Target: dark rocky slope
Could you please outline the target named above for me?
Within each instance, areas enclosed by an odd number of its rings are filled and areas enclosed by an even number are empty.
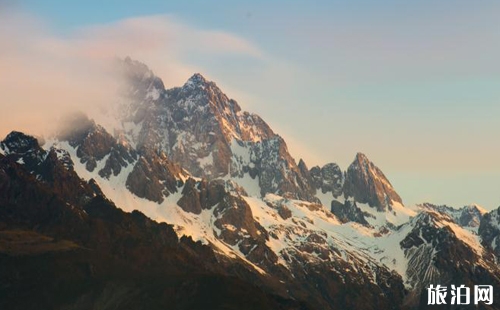
[[[185,238],[178,239],[170,225],[156,223],[139,212],[126,213],[117,208],[97,191],[89,190],[89,185],[78,179],[79,185],[72,189],[72,195],[78,203],[70,203],[64,192],[59,192],[49,185],[39,180],[11,158],[0,155],[0,279],[0,309],[166,309],[289,309],[307,309],[305,305],[266,291],[242,279],[248,272],[243,267],[233,266],[242,277],[235,277],[228,274],[210,248]]]

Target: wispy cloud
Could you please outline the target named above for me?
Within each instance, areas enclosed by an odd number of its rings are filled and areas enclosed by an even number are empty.
[[[112,58],[129,56],[152,66],[154,71],[170,86],[180,85],[193,73],[202,70],[190,61],[191,55],[202,52],[208,58],[220,58],[234,55],[254,59],[264,59],[264,55],[257,46],[246,40],[227,32],[197,29],[171,16],[163,15],[136,17],[108,24],[86,27],[65,35],[59,35],[45,22],[37,17],[10,7],[0,9],[0,66],[2,70],[0,77],[0,107],[2,115],[7,115],[0,124],[0,137],[14,129],[37,133],[49,130],[61,114],[77,110],[82,110],[90,114],[99,107],[114,101],[118,84],[110,65]]]

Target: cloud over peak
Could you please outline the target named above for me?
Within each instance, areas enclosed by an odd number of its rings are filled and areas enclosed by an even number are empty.
[[[66,34],[62,35],[41,19],[12,7],[3,7],[0,11],[0,66],[2,70],[0,77],[0,105],[9,115],[0,125],[0,136],[3,136],[13,129],[36,133],[52,130],[51,126],[60,115],[75,110],[83,110],[91,115],[98,108],[116,99],[117,80],[110,66],[112,58],[129,56],[149,64],[154,68],[156,74],[164,80],[167,87],[181,85],[192,73],[204,70],[191,62],[192,58],[201,57],[212,59],[233,56],[255,59],[263,59],[264,55],[260,49],[249,41],[227,32],[197,29],[169,15],[159,15],[135,17],[121,20],[111,23],[88,26]]]

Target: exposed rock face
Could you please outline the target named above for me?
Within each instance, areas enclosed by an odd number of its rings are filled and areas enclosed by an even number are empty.
[[[125,143],[120,143],[101,126],[96,124],[85,115],[81,114],[75,114],[67,121],[68,125],[64,126],[57,138],[61,141],[67,141],[70,145],[76,149],[76,153],[81,163],[85,164],[88,171],[93,172],[96,168],[99,161],[106,159],[104,165],[98,172],[100,176],[108,178],[112,175],[116,176],[120,173],[122,169],[133,163],[137,158],[137,152]]]
[[[157,154],[144,148],[140,153],[140,156],[126,180],[126,188],[139,197],[160,203],[172,193],[178,192],[178,187],[183,185],[181,178],[183,174],[182,169],[178,166],[169,161],[163,153]]]
[[[226,188],[224,182],[220,180],[215,180],[209,182],[205,180],[199,181],[189,178],[186,182],[182,192],[182,197],[177,203],[184,211],[193,213],[200,214],[203,209],[210,209],[217,204],[222,201],[226,194]]]
[[[277,136],[270,139],[264,140],[257,143],[251,143],[248,145],[250,149],[250,157],[251,161],[249,165],[255,167],[261,190],[261,195],[268,193],[274,193],[288,197],[293,198],[316,202],[318,201],[314,195],[315,191],[313,187],[308,183],[306,178],[302,175],[294,160],[289,153],[285,142],[281,137]]]
[[[497,209],[485,214],[484,215],[480,223],[478,233],[482,240],[482,244],[486,247],[492,250],[495,255],[500,259],[500,208]]]
[[[52,188],[57,193],[75,205],[81,205],[97,194],[88,183],[82,183],[73,168],[73,163],[68,153],[63,150],[52,148],[48,151],[42,149],[35,138],[19,132],[11,132],[0,144],[0,148],[4,151],[6,158],[21,164],[27,169],[39,180]],[[75,195],[76,188],[83,195]]]
[[[475,205],[470,205],[472,206],[466,206],[462,208],[460,213],[460,217],[456,220],[459,225],[465,227],[479,227],[480,223],[485,212],[484,210]]]
[[[200,193],[197,189],[197,185],[195,179],[189,178],[185,184],[182,192],[182,196],[177,203],[184,211],[199,214],[202,212]]]
[[[221,231],[219,237],[230,245],[237,246],[241,252],[245,254],[250,261],[257,262],[262,266],[267,266],[272,268],[278,260],[276,254],[265,244],[269,237],[267,231],[254,219],[251,209],[244,199],[238,196],[225,195],[214,211],[214,214],[217,218],[213,225]]]
[[[342,193],[344,182],[344,175],[342,171],[338,165],[334,163],[329,163],[321,168],[318,166],[313,167],[310,171],[311,178],[314,185],[316,189],[320,189],[324,193],[328,192],[332,192],[333,197],[339,197]]]
[[[217,228],[229,235],[232,233],[234,238],[225,238],[226,241],[233,245],[234,245],[241,239],[237,236],[247,236],[256,240],[263,241],[268,239],[267,233],[254,219],[250,208],[246,202],[240,197],[236,196],[226,195],[215,210],[214,213],[219,219],[214,223]]]
[[[305,178],[306,182],[309,184],[310,184],[314,189],[315,185],[313,182],[311,174],[304,160],[302,159],[300,159],[298,164],[297,166],[302,177]]]
[[[349,222],[355,222],[359,223],[363,225],[369,225],[364,216],[363,212],[357,207],[355,202],[348,200],[343,204],[335,200],[333,200],[331,204],[331,212],[336,215],[338,219],[344,223]]]
[[[266,123],[256,115],[241,111],[237,102],[227,97],[213,82],[209,82],[199,74],[194,74],[183,87],[163,91],[166,99],[160,103],[166,124],[161,124],[156,121],[143,124],[143,132],[158,132],[160,137],[166,137],[168,143],[162,146],[172,159],[180,164],[194,175],[212,178],[221,177],[230,173],[229,168],[232,158],[231,144],[233,139],[241,141],[258,141],[271,138],[275,135]],[[151,137],[144,136],[144,138],[139,140],[138,144],[150,145],[157,142]],[[199,163],[202,158],[208,159],[203,163]],[[165,142],[165,138],[160,140]]]
[[[131,88],[125,95],[125,104],[120,108],[122,121],[131,123],[140,130],[123,131],[139,148],[144,147],[152,150],[165,152],[171,161],[176,162],[194,176],[211,180],[225,176],[242,177],[246,174],[258,179],[261,193],[279,193],[306,200],[317,200],[314,196],[315,191],[300,171],[295,161],[290,155],[283,139],[274,133],[266,123],[257,115],[242,111],[237,102],[228,98],[213,82],[207,81],[201,74],[195,74],[181,87],[166,90],[157,77],[143,64],[126,59],[123,64],[131,82]]]
[[[0,148],[7,154],[11,155],[16,161],[20,161],[25,164],[27,168],[33,171],[46,157],[46,151],[40,147],[37,139],[31,136],[26,135],[20,132],[14,131],[9,133],[5,139],[0,143]]]
[[[425,210],[428,210],[446,214],[450,216],[457,224],[463,227],[468,227],[475,228],[479,227],[481,221],[486,211],[477,205],[473,205],[465,206],[459,209],[451,207],[444,205],[434,205],[429,203],[425,203],[419,206],[419,207]]]
[[[182,178],[184,172],[179,166],[168,159],[164,153],[145,146],[136,150],[122,136],[114,137],[101,126],[96,124],[86,116],[81,114],[75,114],[70,118],[69,123],[58,135],[59,141],[67,141],[76,151],[76,155],[89,172],[93,172],[101,161],[98,176],[107,179],[119,176],[125,168],[130,169],[120,177],[126,180],[125,186],[133,193],[139,197],[160,203],[172,193],[176,193],[179,187],[183,185]]]
[[[390,210],[393,203],[403,203],[400,197],[395,191],[391,184],[380,169],[373,164],[364,154],[358,153],[354,161],[349,167],[346,174],[346,178],[344,188],[345,197],[354,197],[354,200],[361,203],[366,203],[380,211]]]

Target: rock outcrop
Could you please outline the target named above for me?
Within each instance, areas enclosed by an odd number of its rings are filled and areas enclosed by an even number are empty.
[[[402,204],[402,200],[396,192],[389,181],[380,169],[376,166],[362,153],[358,153],[354,161],[347,170],[344,187],[344,193],[346,197],[353,197],[356,202],[369,204],[372,207],[380,211],[391,210],[392,204],[397,203]]]

